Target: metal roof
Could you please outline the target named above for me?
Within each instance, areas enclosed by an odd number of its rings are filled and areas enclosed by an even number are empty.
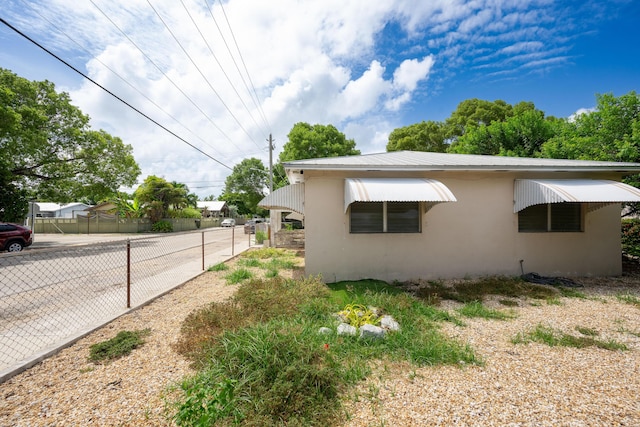
[[[207,210],[215,212],[220,211],[225,207],[226,203],[225,201],[197,201],[197,208],[202,209],[206,208]]]
[[[452,192],[443,184],[439,181],[431,179],[415,178],[350,178],[345,180],[345,194],[344,207],[346,212],[350,204],[354,202],[379,202],[383,201],[404,202],[453,202],[457,201]]]
[[[293,172],[297,170],[376,170],[409,171],[413,170],[426,171],[452,170],[456,171],[477,170],[501,171],[518,170],[534,171],[538,170],[553,171],[612,171],[626,173],[640,173],[640,163],[633,163],[556,159],[513,157],[442,153],[429,152],[398,151],[384,153],[300,160],[285,162],[284,165],[287,170]]]
[[[304,183],[292,184],[275,190],[264,198],[257,205],[266,209],[276,209],[296,212],[304,215],[304,202],[305,198],[304,187]]]
[[[518,212],[529,206],[540,204],[568,202],[577,202],[594,203],[602,206],[609,203],[640,202],[640,189],[623,183],[607,180],[575,179],[547,179],[525,180],[517,179],[514,186],[514,212]]]

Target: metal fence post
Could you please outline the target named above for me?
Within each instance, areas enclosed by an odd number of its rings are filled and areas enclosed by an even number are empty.
[[[233,226],[232,228],[231,226],[232,232],[232,242],[231,255],[234,256],[234,251],[235,245],[234,240],[235,230],[235,226]]]
[[[127,255],[127,308],[131,308],[131,248],[130,239],[127,239],[126,249]]]
[[[202,251],[202,269],[204,272],[205,268],[205,242],[204,231],[202,231],[202,240],[201,238],[202,245],[201,243]]]

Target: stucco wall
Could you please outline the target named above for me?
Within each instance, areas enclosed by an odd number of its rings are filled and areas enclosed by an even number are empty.
[[[520,275],[520,259],[525,271],[547,275],[580,276],[621,275],[620,242],[620,205],[613,205],[588,213],[585,218],[585,231],[578,233],[518,233],[517,214],[513,214],[513,187],[515,178],[585,178],[585,175],[559,174],[534,174],[502,172],[481,173],[473,172],[446,172],[425,174],[348,173],[305,171],[305,202],[306,274],[321,274],[326,281],[372,278],[391,280],[457,278],[499,274],[504,275]],[[434,178],[445,184],[457,198],[457,202],[438,204],[422,215],[422,232],[413,234],[349,234],[349,214],[344,212],[344,179],[358,177],[401,177]],[[590,179],[620,179],[616,176],[588,175]]]

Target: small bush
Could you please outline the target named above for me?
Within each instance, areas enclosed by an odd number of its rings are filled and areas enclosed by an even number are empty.
[[[202,218],[202,214],[200,210],[190,207],[182,209],[176,210],[170,209],[168,212],[168,216],[172,218],[192,218],[197,219]]]
[[[243,258],[239,260],[238,261],[238,265],[246,267],[261,267],[262,265],[261,261],[257,258]]]
[[[257,244],[262,244],[266,239],[267,241],[267,233],[263,231],[259,230],[257,232],[256,230],[255,239]]]
[[[278,276],[279,275],[279,271],[276,269],[268,269],[265,273],[265,277],[268,278],[274,278]]]
[[[225,271],[229,269],[229,266],[225,263],[219,263],[209,267],[207,271]]]
[[[160,220],[152,225],[152,231],[157,232],[161,232],[165,233],[174,231],[173,230],[173,225],[171,222],[164,220]]]
[[[253,277],[253,273],[245,268],[239,268],[225,276],[228,284],[236,284],[249,279]]]
[[[96,362],[113,360],[124,356],[130,354],[132,350],[141,346],[145,341],[142,339],[150,333],[149,329],[144,330],[128,331],[121,331],[112,339],[95,344],[90,347],[90,351],[89,360]]]

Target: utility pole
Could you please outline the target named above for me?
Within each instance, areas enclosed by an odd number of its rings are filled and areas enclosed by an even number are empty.
[[[269,188],[271,194],[273,191],[273,150],[275,147],[273,143],[272,134],[270,134],[269,137],[268,141],[269,145],[269,162],[270,180],[270,184]]]

